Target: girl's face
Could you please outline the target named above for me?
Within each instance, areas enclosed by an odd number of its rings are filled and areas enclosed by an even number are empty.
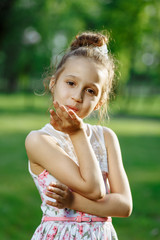
[[[88,116],[98,105],[101,96],[102,90],[106,77],[107,72],[105,71],[103,67],[97,64],[93,61],[84,57],[78,57],[74,56],[69,58],[64,65],[64,69],[60,74],[55,84],[54,85],[54,80],[51,84],[53,88],[54,100],[58,102],[59,104],[63,105],[68,109],[72,110],[82,119]]]

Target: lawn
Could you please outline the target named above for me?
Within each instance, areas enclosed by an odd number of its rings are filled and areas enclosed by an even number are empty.
[[[159,205],[160,199],[160,163],[159,159],[160,133],[160,125],[159,97],[151,101],[142,99],[138,100],[131,100],[128,107],[117,107],[118,103],[114,105],[113,109],[115,109],[116,115],[112,113],[110,121],[106,120],[103,124],[113,129],[118,136],[120,142],[124,164],[129,180],[132,192],[134,204],[133,212],[130,218],[113,218],[114,225],[120,240],[149,240],[151,239],[160,240],[160,209]],[[0,165],[0,208],[1,212],[0,227],[0,239],[9,240],[26,240],[30,239],[35,229],[40,222],[41,216],[40,206],[41,202],[38,192],[27,170],[28,164],[24,146],[25,137],[29,131],[40,128],[49,121],[49,114],[46,110],[50,104],[48,97],[40,97],[32,95],[26,95],[22,94],[10,95],[0,94],[0,154],[1,158]],[[96,124],[96,119],[89,118],[87,121],[92,124]],[[118,104],[124,104],[122,99]]]

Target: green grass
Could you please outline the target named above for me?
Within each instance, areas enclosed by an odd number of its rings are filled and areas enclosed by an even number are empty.
[[[16,94],[18,95],[0,95],[0,153],[1,157],[0,164],[0,209],[1,213],[0,226],[0,239],[9,240],[26,240],[30,239],[35,229],[40,222],[41,216],[40,206],[41,202],[38,192],[28,171],[28,164],[24,146],[25,137],[29,131],[40,128],[49,121],[49,115],[46,110],[49,104],[48,97],[39,97],[31,95]],[[103,123],[114,130],[118,136],[120,142],[124,164],[129,180],[132,192],[134,204],[133,212],[130,218],[113,218],[114,225],[120,240],[149,240],[151,239],[160,240],[160,209],[159,205],[160,199],[160,163],[159,159],[160,133],[160,125],[157,99],[154,99],[154,105],[156,110],[150,109],[143,99],[141,110],[136,110],[138,99],[130,101],[130,106],[135,106],[134,113],[131,114],[129,106],[125,111],[123,104],[119,106],[123,111],[114,110],[117,115],[113,115],[110,120]],[[91,119],[87,119],[91,124],[95,124],[97,120]],[[119,104],[115,102],[115,107]],[[147,109],[147,115],[144,109]],[[130,115],[127,114],[129,111]]]

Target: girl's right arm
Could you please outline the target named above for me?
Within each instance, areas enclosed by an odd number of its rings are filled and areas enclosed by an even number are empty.
[[[25,144],[28,157],[32,163],[39,165],[45,169],[47,169],[50,174],[74,191],[90,199],[95,199],[93,200],[101,199],[105,194],[105,188],[103,179],[99,165],[93,150],[85,132],[84,128],[75,128],[75,123],[78,121],[75,114],[73,112],[74,118],[72,116],[72,122],[69,116],[65,117],[68,125],[67,126],[68,129],[74,125],[74,129],[77,129],[70,134],[69,135],[74,146],[77,157],[78,158],[79,166],[67,155],[63,149],[59,147],[51,136],[35,131],[32,132],[27,136]],[[63,116],[63,112],[68,113],[64,109],[61,113]],[[63,119],[63,130],[65,125]],[[59,106],[57,108],[60,113]],[[63,118],[61,115],[61,119]]]

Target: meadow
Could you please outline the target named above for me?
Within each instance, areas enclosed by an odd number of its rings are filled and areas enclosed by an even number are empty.
[[[132,215],[128,218],[113,218],[113,224],[116,230],[120,240],[160,240],[160,157],[160,110],[159,103],[160,97],[157,96],[152,98],[148,97],[131,99],[127,105],[126,99],[120,98],[111,106],[110,120],[105,120],[102,124],[113,129],[116,133],[119,139],[125,168],[128,176],[132,192],[134,206]],[[40,128],[49,121],[49,114],[47,110],[51,102],[48,97],[42,97],[22,93],[12,95],[0,94],[0,209],[1,213],[0,224],[0,239],[7,240],[26,240],[30,239],[34,231],[40,222],[41,218],[41,213],[40,206],[41,202],[40,197],[31,177],[28,172],[28,162],[24,145],[25,137],[31,130]],[[92,124],[96,124],[97,120],[92,117],[85,120]]]

